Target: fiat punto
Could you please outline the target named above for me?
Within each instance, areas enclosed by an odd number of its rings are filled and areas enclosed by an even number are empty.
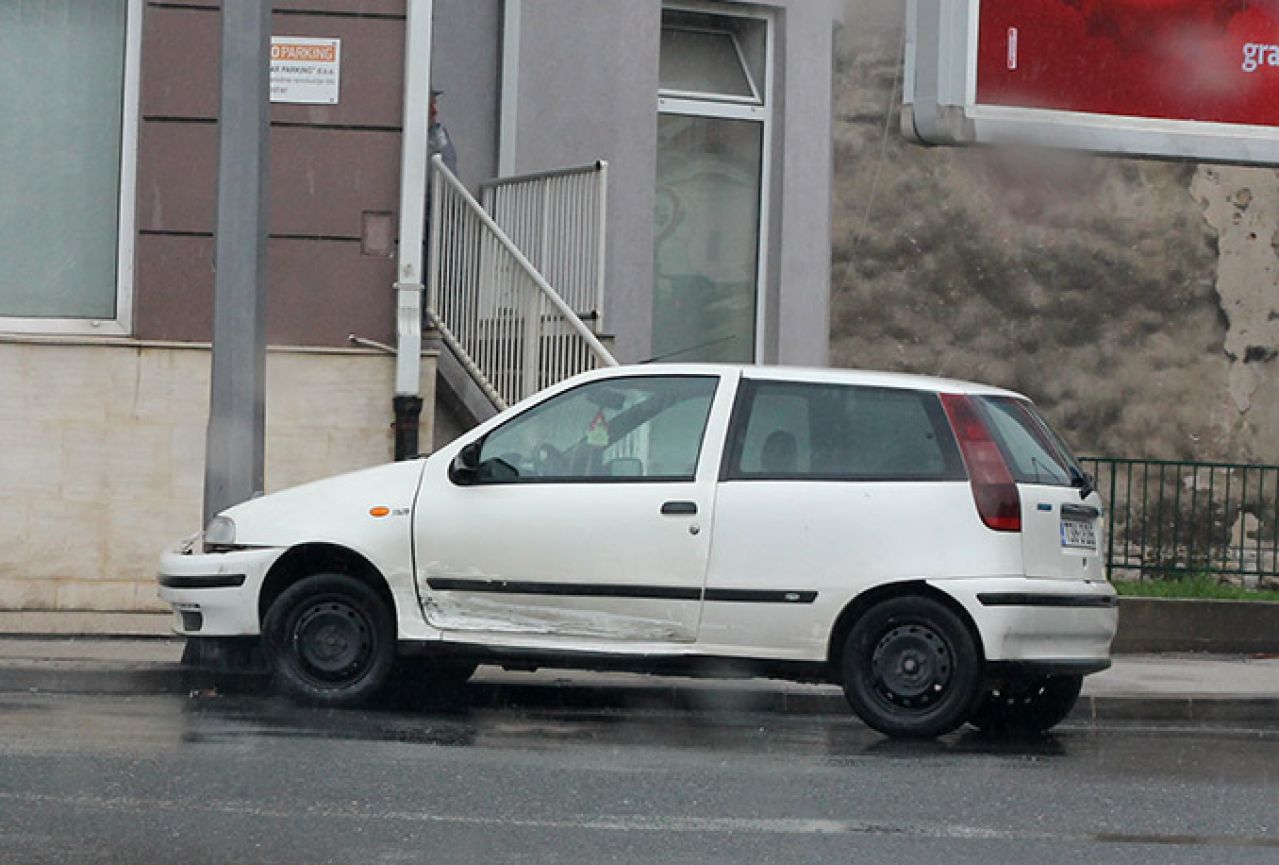
[[[401,674],[442,685],[460,683],[481,663],[703,674],[733,665],[760,675],[840,684],[852,708],[870,727],[892,736],[932,738],[968,722],[983,728],[1048,729],[1071,712],[1084,675],[1106,668],[1117,621],[1117,598],[1102,569],[1102,502],[1069,450],[1028,399],[1016,393],[977,384],[899,374],[784,368],[666,365],[613,368],[579,375],[512,407],[428,457],[377,467],[279,492],[229,508],[161,558],[159,594],[175,608],[177,632],[193,637],[257,637],[279,688],[303,702],[346,707],[370,700]]]

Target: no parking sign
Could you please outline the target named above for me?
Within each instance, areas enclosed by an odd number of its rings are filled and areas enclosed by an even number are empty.
[[[339,100],[340,82],[341,40],[336,38],[286,37],[272,37],[270,52],[270,101],[278,103],[313,104],[337,104]]]

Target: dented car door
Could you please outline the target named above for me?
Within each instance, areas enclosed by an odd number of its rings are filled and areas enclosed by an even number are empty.
[[[695,641],[708,560],[719,449],[730,397],[720,375],[633,374],[593,381],[557,394],[523,412],[470,444],[470,465],[429,464],[414,517],[418,585],[426,621],[447,633],[487,632],[649,642]]]

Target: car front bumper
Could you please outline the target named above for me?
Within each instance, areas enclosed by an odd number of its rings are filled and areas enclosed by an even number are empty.
[[[285,548],[256,548],[220,553],[191,552],[193,542],[189,539],[162,554],[157,580],[159,597],[173,607],[175,614],[174,632],[187,636],[254,636],[260,633],[258,602],[261,587],[269,569],[284,552]]]
[[[991,579],[955,579],[930,581],[930,585],[946,593],[966,609],[980,633],[986,662],[1032,662],[1042,666],[1054,664],[1084,672],[1094,672],[1109,665],[1110,647],[1118,626],[1117,594],[1109,583],[1025,578],[995,578]]]

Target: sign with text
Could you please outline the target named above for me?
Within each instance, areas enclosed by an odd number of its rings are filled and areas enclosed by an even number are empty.
[[[909,134],[927,143],[1026,141],[1113,153],[1139,154],[1279,165],[1279,3],[1274,0],[910,0],[907,64]]]
[[[270,52],[270,101],[276,103],[313,104],[337,104],[339,100],[341,52],[340,38],[278,37],[272,36]]]

